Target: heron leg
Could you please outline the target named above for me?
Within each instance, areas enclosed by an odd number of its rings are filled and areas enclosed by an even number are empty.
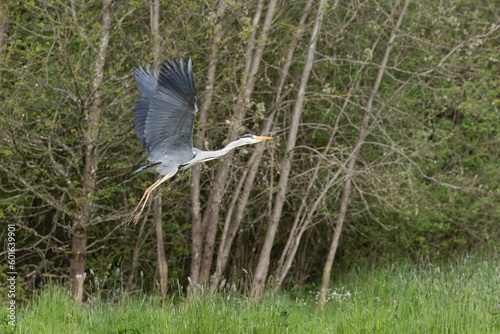
[[[128,222],[132,221],[133,220],[135,225],[137,223],[151,194],[159,185],[169,179],[172,175],[167,174],[164,177],[159,179],[149,187],[146,189],[140,201],[132,213],[128,220]]]

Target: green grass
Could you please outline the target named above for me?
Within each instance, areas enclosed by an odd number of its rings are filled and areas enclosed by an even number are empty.
[[[177,295],[160,308],[157,296],[122,297],[114,301],[96,301],[92,304],[86,302],[82,309],[75,305],[63,288],[52,285],[47,287],[28,304],[18,311],[19,320],[14,333],[500,333],[500,263],[498,254],[493,251],[442,264],[422,264],[400,263],[372,270],[354,270],[344,273],[332,282],[327,304],[319,316],[314,313],[316,290],[303,290],[290,294],[267,294],[258,305],[253,303],[229,286],[222,289],[214,297],[204,294],[189,300]],[[14,332],[6,322],[6,309],[2,306],[0,313],[4,323],[0,324],[0,333]]]
[[[500,264],[498,254],[490,252],[479,256],[471,256],[449,263],[432,264],[428,262],[418,266],[408,263],[401,263],[369,272],[361,270],[349,272],[333,285],[337,288],[337,295],[330,293],[331,299],[320,318],[331,322],[334,333],[500,333]],[[347,290],[352,296],[345,296]]]

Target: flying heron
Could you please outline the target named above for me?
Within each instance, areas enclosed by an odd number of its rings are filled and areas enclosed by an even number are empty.
[[[196,96],[196,91],[193,78],[191,57],[188,62],[187,69],[181,57],[180,65],[174,60],[171,64],[166,62],[161,67],[158,79],[156,67],[152,74],[148,66],[134,70],[138,90],[142,96],[137,98],[135,106],[135,123],[137,136],[148,151],[150,164],[141,167],[135,171],[134,175],[140,172],[151,172],[158,173],[161,177],[147,189],[129,219],[137,222],[152,192],[161,184],[173,176],[180,170],[186,169],[198,163],[222,157],[235,148],[244,145],[252,144],[273,138],[247,134],[229,144],[221,150],[211,151],[204,151],[193,147],[192,141],[194,117],[200,106],[200,98]]]

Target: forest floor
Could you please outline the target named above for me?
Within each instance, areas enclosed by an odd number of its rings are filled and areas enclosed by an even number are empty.
[[[427,261],[412,262],[408,261],[368,270],[361,268],[353,269],[343,273],[332,281],[326,305],[318,316],[315,312],[317,289],[303,287],[287,293],[267,293],[258,305],[236,291],[234,286],[225,283],[213,297],[206,293],[187,299],[178,295],[173,297],[161,307],[157,296],[144,295],[128,297],[117,295],[114,300],[86,302],[83,307],[77,307],[62,287],[50,284],[17,312],[18,320],[15,330],[7,324],[6,307],[1,306],[0,315],[3,320],[0,326],[0,333],[212,333],[500,333],[500,257],[497,251],[489,251],[484,253],[458,257],[450,262],[442,261],[438,264]]]

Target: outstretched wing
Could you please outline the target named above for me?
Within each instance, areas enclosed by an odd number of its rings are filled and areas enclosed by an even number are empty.
[[[179,65],[174,59],[173,64],[166,62],[161,68],[158,80],[149,71],[136,70],[136,78],[139,92],[144,96],[136,101],[136,128],[137,134],[144,146],[149,152],[149,160],[154,161],[166,160],[180,164],[187,162],[193,157],[192,142],[194,115],[199,107],[199,99],[196,95],[192,71],[192,62],[190,58],[186,69],[182,58]]]
[[[151,102],[156,92],[158,84],[156,77],[156,66],[154,69],[154,73],[152,75],[148,65],[145,70],[141,67],[140,67],[134,71],[138,90],[142,95],[142,97],[138,97],[135,106],[135,124],[137,136],[141,141],[144,148],[147,148],[146,138],[145,137],[144,132],[146,124],[146,120]]]

